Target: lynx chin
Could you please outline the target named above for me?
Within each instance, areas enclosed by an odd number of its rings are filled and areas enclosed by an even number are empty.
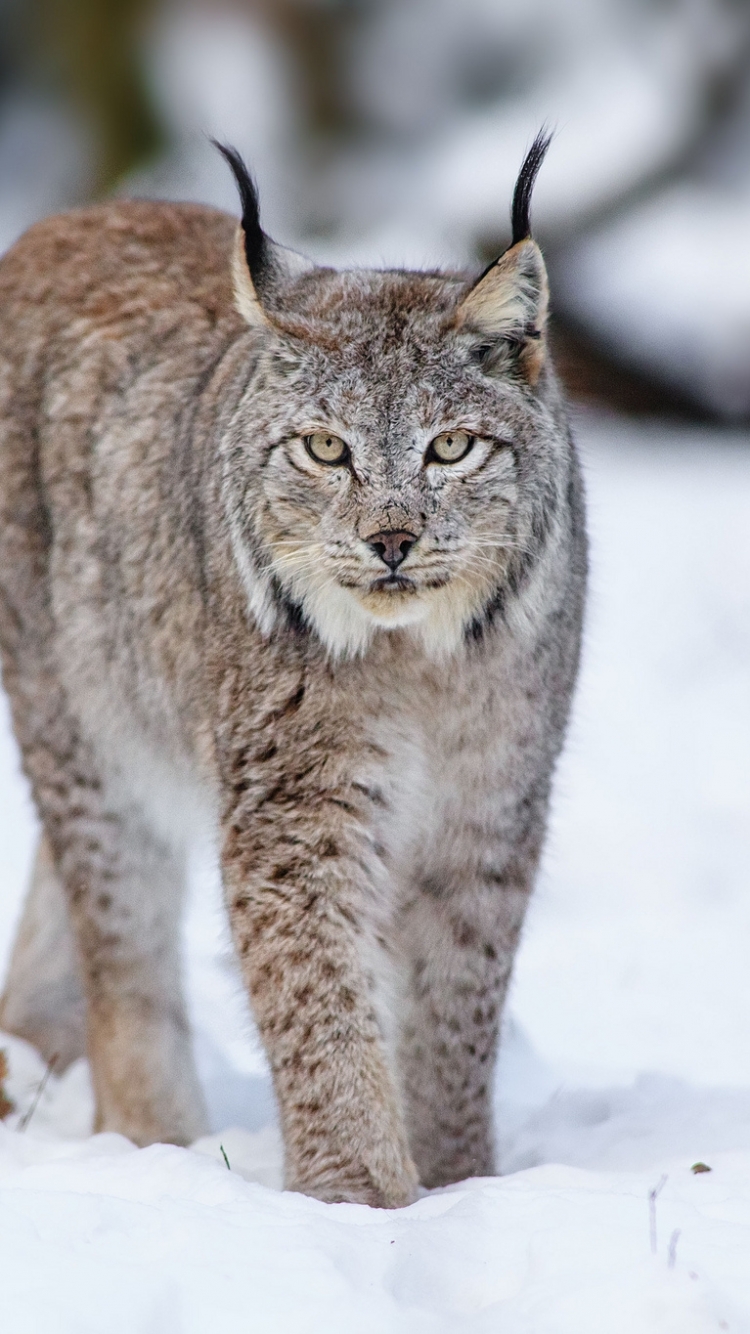
[[[233,940],[273,1076],[284,1139],[286,1186],[329,1200],[399,1207],[426,1188],[493,1171],[492,1075],[504,998],[543,842],[553,768],[562,743],[577,668],[586,570],[582,485],[564,405],[546,345],[547,277],[528,223],[531,190],[549,141],[540,134],[523,163],[513,198],[511,246],[481,274],[321,269],[275,243],[261,230],[256,189],[236,151],[220,148],[240,188],[242,223],[204,206],[114,201],[37,224],[0,261],[0,635],[3,681],[44,831],[0,1009],[0,1023],[65,1063],[87,1051],[97,1100],[96,1125],[136,1141],[188,1144],[207,1128],[181,989],[178,928],[187,850],[198,829],[216,843]]]

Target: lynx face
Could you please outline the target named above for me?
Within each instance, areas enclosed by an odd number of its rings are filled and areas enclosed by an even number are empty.
[[[286,285],[282,313],[264,321],[262,357],[232,427],[224,479],[235,546],[254,610],[269,627],[279,598],[293,605],[335,656],[361,652],[378,630],[410,626],[433,656],[449,653],[502,586],[512,566],[532,546],[540,495],[553,491],[559,436],[502,326],[499,335],[465,308],[477,288],[444,276],[316,270]]]

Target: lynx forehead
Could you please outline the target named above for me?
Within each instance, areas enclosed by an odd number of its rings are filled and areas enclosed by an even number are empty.
[[[245,213],[235,252],[236,299],[240,312],[265,334],[260,366],[235,416],[227,446],[224,489],[238,562],[246,572],[249,603],[267,631],[275,624],[273,584],[315,629],[334,656],[364,651],[378,629],[410,628],[430,656],[453,653],[521,554],[533,546],[554,489],[560,451],[555,422],[535,389],[541,367],[539,344],[546,322],[547,290],[541,255],[529,237],[524,201],[547,143],[541,141],[517,193],[515,246],[473,286],[459,275],[316,270],[269,241],[258,227],[256,193],[238,155],[223,148],[240,186]]]
[[[65,1063],[88,1052],[96,1097],[96,1126],[136,1140],[189,1143],[206,1129],[181,987],[179,914],[191,836],[205,819],[216,844],[234,944],[273,1078],[284,1140],[286,1185],[322,1198],[393,1207],[413,1200],[418,1180],[428,1187],[494,1171],[492,1074],[506,989],[543,841],[551,783],[576,677],[586,574],[582,480],[546,341],[547,283],[542,255],[529,233],[529,194],[548,142],[542,135],[527,154],[514,194],[512,246],[481,275],[319,269],[269,240],[260,226],[255,188],[237,154],[224,148],[241,192],[242,222],[201,206],[116,201],[38,223],[0,262],[0,651],[17,735],[44,831],[0,1010],[0,1023]]]

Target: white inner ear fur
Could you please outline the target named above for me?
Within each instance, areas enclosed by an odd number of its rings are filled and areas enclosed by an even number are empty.
[[[251,327],[269,324],[257,296],[250,274],[245,253],[244,231],[241,225],[236,230],[232,259],[232,274],[236,309]]]
[[[482,333],[497,337],[526,333],[542,333],[547,319],[549,296],[546,268],[539,248],[533,240],[527,239],[518,243],[505,252],[472,289],[458,309],[458,327],[468,326]]]
[[[255,289],[246,259],[244,232],[241,223],[236,230],[232,259],[232,274],[236,309],[251,327],[272,324],[272,318],[265,312]],[[268,245],[273,257],[274,265],[283,281],[284,276],[291,280],[314,267],[313,262],[297,252],[268,240]]]

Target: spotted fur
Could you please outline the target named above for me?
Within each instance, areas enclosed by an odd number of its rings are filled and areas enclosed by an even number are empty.
[[[502,1006],[543,839],[552,772],[562,741],[577,665],[585,576],[582,492],[576,456],[544,340],[547,286],[539,250],[523,236],[486,275],[320,270],[267,251],[222,213],[184,205],[114,202],[36,225],[0,263],[0,646],[16,732],[44,828],[44,846],[9,975],[0,1021],[71,1058],[87,1045],[101,1127],[138,1141],[188,1142],[206,1127],[181,991],[177,924],[189,841],[201,827],[216,839],[235,946],[274,1077],[285,1144],[287,1185],[324,1198],[393,1206],[412,1200],[418,1178],[428,1187],[494,1170],[490,1091]],[[461,428],[477,438],[466,459],[445,467],[429,461],[431,440]],[[304,442],[313,430],[336,432],[349,446],[346,466],[326,467],[312,457]],[[408,555],[392,576],[379,555],[378,534],[406,532]]]

